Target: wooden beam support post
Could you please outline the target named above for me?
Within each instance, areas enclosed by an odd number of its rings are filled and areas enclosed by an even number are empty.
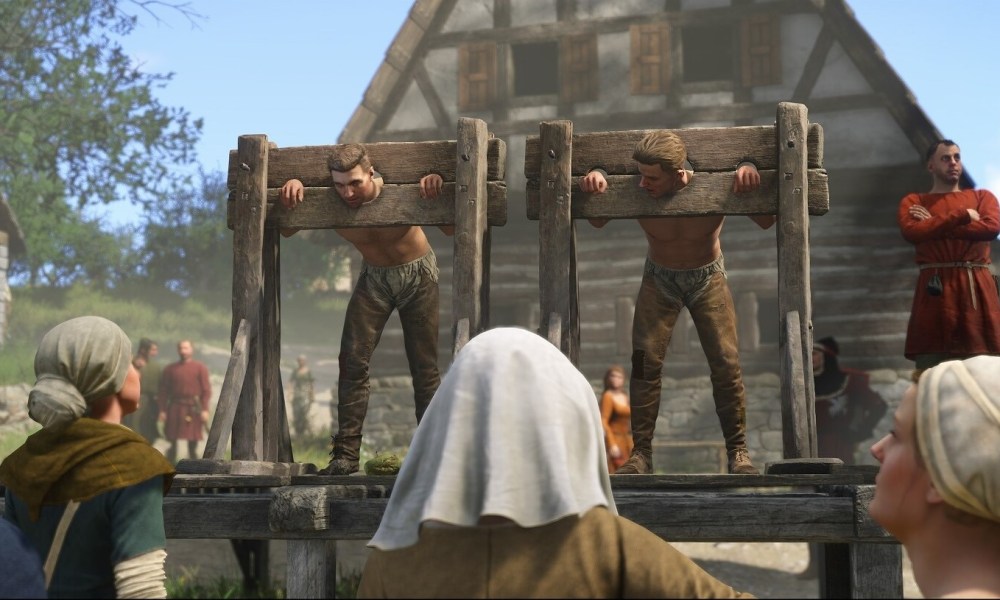
[[[787,324],[788,315],[797,312],[799,319],[800,360],[782,361],[781,377],[783,424],[798,427],[798,421],[792,417],[792,403],[805,400],[805,407],[798,407],[806,416],[806,431],[785,431],[784,458],[816,457],[817,453],[815,421],[815,400],[811,357],[812,337],[808,205],[808,172],[806,138],[808,130],[807,109],[801,104],[783,102],[778,104],[776,121],[778,150],[778,217],[777,224],[779,324],[779,356],[783,355],[793,331]],[[791,367],[801,363],[801,374],[793,373]],[[795,447],[788,447],[787,442],[791,439],[797,440]]]
[[[488,274],[484,274],[485,261],[484,246],[488,242],[487,205],[487,149],[488,133],[486,123],[480,119],[460,118],[458,124],[458,138],[456,148],[456,165],[453,298],[453,325],[454,351],[458,352],[466,340],[459,339],[459,321],[468,320],[468,338],[473,337],[482,331],[486,317],[483,304],[484,285],[488,286]]]
[[[539,222],[539,269],[541,333],[551,339],[550,326],[554,325],[551,314],[556,313],[560,318],[560,350],[576,365],[579,360],[579,349],[573,332],[578,330],[578,324],[574,325],[573,319],[578,314],[573,304],[576,299],[577,275],[575,268],[575,225],[571,216],[572,179],[571,172],[573,125],[571,121],[561,120],[540,123],[541,163]]]
[[[262,400],[262,389],[261,314],[261,305],[264,292],[263,271],[264,224],[266,216],[268,147],[266,135],[245,135],[238,138],[237,159],[238,166],[235,190],[235,215],[233,225],[233,245],[234,249],[232,320],[231,339],[234,343],[240,321],[244,319],[256,325],[249,330],[247,379],[243,386],[233,425],[232,459],[259,460],[263,459]]]
[[[219,460],[223,458],[225,445],[229,442],[239,400],[244,383],[248,364],[247,349],[250,325],[246,319],[241,319],[232,348],[230,359],[203,454],[203,458]]]
[[[282,391],[280,368],[281,349],[280,308],[280,236],[278,228],[265,229],[262,247],[263,298],[261,314],[261,325],[260,348],[261,352],[263,460],[273,462],[291,462],[291,450],[287,419],[283,413],[285,409]]]

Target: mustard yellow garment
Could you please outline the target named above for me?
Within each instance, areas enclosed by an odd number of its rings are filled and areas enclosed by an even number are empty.
[[[82,418],[74,421],[61,430],[43,429],[32,435],[0,465],[0,481],[30,507],[30,519],[37,520],[42,504],[62,505],[71,500],[84,501],[106,491],[122,488],[145,481],[157,475],[164,475],[165,488],[169,488],[174,472],[173,466],[141,436],[121,425],[108,423],[89,418]]]
[[[416,545],[388,551],[374,549],[366,564],[358,592],[358,598],[401,598],[405,597],[446,598],[527,598],[531,597],[594,598],[745,598],[754,596],[740,593],[711,576],[667,542],[631,521],[598,506],[580,517],[571,516],[547,525],[529,528],[514,526],[478,527],[422,526]]]

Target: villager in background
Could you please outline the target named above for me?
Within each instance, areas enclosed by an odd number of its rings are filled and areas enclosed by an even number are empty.
[[[742,596],[713,577],[661,538],[617,514],[607,469],[600,415],[592,385],[561,352],[544,338],[520,328],[496,328],[475,336],[459,352],[417,429],[396,481],[380,525],[369,545],[374,548],[363,570],[357,597],[513,597],[599,598],[618,597],[704,598]]]
[[[917,369],[925,369],[944,360],[959,359],[982,354],[1000,354],[1000,286],[992,272],[990,244],[1000,232],[1000,210],[995,196],[987,190],[959,189],[963,170],[959,146],[950,140],[937,140],[928,149],[924,158],[933,183],[929,192],[908,194],[899,204],[897,219],[903,237],[914,245],[919,273],[910,316],[904,352],[907,359],[914,360]]]
[[[833,337],[825,337],[814,344],[812,354],[815,391],[815,407],[819,457],[839,458],[846,464],[854,464],[858,444],[873,437],[876,426],[885,414],[887,407],[885,400],[870,387],[868,374],[862,371],[840,367],[838,360],[839,346]]]
[[[177,347],[179,361],[166,366],[161,374],[158,396],[160,413],[159,420],[165,423],[164,436],[171,444],[167,452],[167,458],[172,462],[176,461],[178,440],[187,440],[187,458],[197,458],[197,443],[202,440],[203,429],[208,427],[210,402],[212,390],[207,367],[201,362],[193,358],[194,350],[193,344],[188,340],[181,340]]]
[[[872,517],[904,545],[913,567],[914,577],[924,598],[959,597],[1000,597],[1000,459],[996,450],[1000,445],[1000,357],[979,356],[963,360],[946,361],[921,373],[917,382],[906,391],[895,413],[892,431],[871,447],[873,455],[881,465],[869,511]]]
[[[51,329],[40,341],[34,364],[36,382],[29,396],[29,416],[43,427],[0,464],[0,480],[6,488],[4,518],[20,527],[40,556],[45,557],[49,597],[98,598],[165,598],[165,537],[162,501],[174,474],[173,466],[140,435],[121,425],[121,417],[135,411],[140,400],[140,376],[131,363],[131,342],[115,323],[92,315],[69,320]]]
[[[624,388],[625,378],[625,369],[619,365],[613,365],[606,372],[604,378],[604,388],[600,401],[600,408],[608,463],[609,473],[613,473],[626,462],[632,451],[633,445],[631,433],[631,413],[628,395]]]
[[[159,386],[159,382],[163,367],[157,359],[158,353],[158,344],[153,340],[144,337],[140,339],[138,349],[133,360],[133,365],[139,371],[141,378],[141,392],[139,410],[134,414],[135,420],[133,429],[142,435],[152,444],[160,437],[158,422],[159,407],[156,398]]]
[[[632,368],[630,382],[632,432],[635,445],[631,457],[617,472],[621,474],[653,473],[652,442],[660,406],[662,367],[674,326],[682,308],[687,307],[695,325],[710,368],[714,399],[728,454],[728,472],[736,474],[759,474],[748,453],[746,442],[746,400],[738,349],[735,306],[727,282],[720,237],[725,216],[715,216],[637,219],[648,241],[648,254],[634,312],[632,335]],[[693,176],[683,141],[672,131],[658,130],[648,134],[636,145],[632,157],[636,161],[640,176],[638,185],[652,198],[664,198],[686,187]],[[750,161],[737,165],[732,188],[733,193],[751,192],[760,186],[759,172]],[[579,181],[583,192],[602,194],[607,188],[606,172],[595,168]],[[749,216],[765,230],[776,222],[775,216]],[[608,220],[591,219],[590,224],[602,228]]]
[[[885,400],[869,386],[869,375],[865,372],[839,366],[839,345],[833,337],[825,337],[814,343],[812,354],[814,380],[816,425],[819,457],[838,458],[846,464],[854,464],[858,445],[873,436],[875,428],[885,414],[887,407]],[[811,578],[817,576],[820,553],[819,544],[809,543],[810,559],[806,569],[798,575],[802,578]]]
[[[315,399],[314,392],[314,379],[311,371],[308,366],[307,357],[302,354],[297,357],[297,368],[292,371],[289,383],[292,390],[292,404],[293,426],[297,437],[303,437],[309,430],[309,411]]]
[[[332,438],[331,461],[320,474],[345,475],[358,471],[362,429],[370,395],[369,371],[370,361],[387,321],[394,310],[398,311],[414,390],[415,415],[418,424],[440,381],[437,351],[439,316],[438,266],[435,255],[421,226],[402,225],[397,227],[334,229],[337,233],[352,244],[362,255],[363,267],[346,309],[339,356],[338,407],[338,431]],[[341,200],[354,210],[376,201],[383,187],[383,177],[375,170],[363,145],[347,144],[336,147],[328,160],[333,186]],[[281,187],[280,200],[286,209],[292,210],[305,199],[303,182],[292,178]],[[439,174],[429,174],[420,180],[420,196],[426,198],[437,198],[444,182]],[[453,226],[441,226],[441,230],[450,236],[453,232]],[[295,230],[285,229],[282,235],[293,235]]]

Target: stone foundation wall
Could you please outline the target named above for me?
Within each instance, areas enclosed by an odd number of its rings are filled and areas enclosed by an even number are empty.
[[[722,433],[715,410],[709,377],[696,377],[687,379],[664,378],[661,404],[654,441],[654,465],[656,470],[668,473],[703,472],[718,472],[720,468],[719,449],[723,447]],[[364,443],[375,450],[398,450],[407,447],[416,425],[410,377],[400,376],[372,380],[372,394],[364,428]],[[765,373],[745,378],[747,402],[748,445],[754,462],[759,466],[782,458],[782,439],[779,377],[775,374]],[[871,440],[859,444],[855,463],[875,464],[868,450],[870,444],[887,432],[891,426],[893,412],[909,383],[910,371],[877,370],[869,372],[872,387],[890,405]],[[707,442],[706,446],[686,447],[683,442]],[[597,395],[601,392],[601,381],[592,381]],[[332,426],[336,428],[335,409]]]

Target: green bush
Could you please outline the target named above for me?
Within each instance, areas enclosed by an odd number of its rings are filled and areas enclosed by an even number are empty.
[[[167,598],[213,599],[246,598],[285,598],[286,594],[283,582],[275,582],[267,589],[262,589],[246,593],[243,588],[243,581],[219,576],[213,579],[204,580],[198,578],[198,568],[193,569],[183,568],[181,575],[168,578],[166,582]]]

